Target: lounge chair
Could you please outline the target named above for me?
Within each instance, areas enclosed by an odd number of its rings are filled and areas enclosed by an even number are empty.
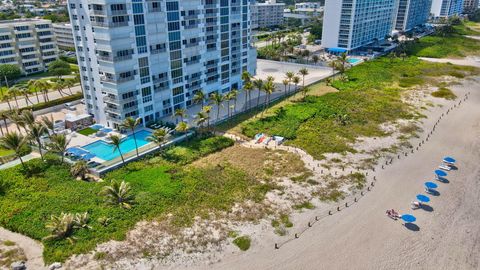
[[[428,188],[425,188],[425,192],[428,194],[433,194],[432,190]]]
[[[418,209],[421,207],[421,203],[417,201],[412,201],[411,203],[411,207],[413,210]]]
[[[440,165],[439,168],[446,171],[450,171],[451,169],[451,167],[447,165]]]

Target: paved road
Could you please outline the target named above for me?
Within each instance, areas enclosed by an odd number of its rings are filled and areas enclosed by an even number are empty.
[[[56,91],[52,91],[48,93],[48,96],[51,101],[52,100],[56,99],[61,98],[60,92]],[[19,107],[22,108],[27,106],[27,103],[24,97],[19,97],[17,98]],[[0,104],[0,111],[6,110],[10,109],[7,102],[3,102],[1,103]],[[81,87],[79,86],[75,86],[71,88],[72,92],[72,93],[76,93],[81,92]],[[34,94],[30,96],[29,95],[30,102],[31,101],[36,104],[37,100],[35,94]],[[12,107],[16,107],[16,103],[15,100],[11,100],[10,103]],[[40,94],[39,97],[40,102],[43,102],[43,98]],[[68,89],[66,89],[62,90],[66,93],[70,93]],[[29,106],[32,103],[28,103]]]

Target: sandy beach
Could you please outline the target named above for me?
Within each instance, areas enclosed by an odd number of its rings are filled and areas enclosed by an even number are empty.
[[[255,243],[250,251],[241,254],[237,253],[227,255],[218,264],[198,266],[188,269],[480,269],[480,189],[480,169],[478,165],[480,160],[480,82],[468,81],[462,86],[457,86],[452,88],[459,98],[471,91],[468,100],[446,114],[449,107],[445,106],[437,109],[439,114],[445,113],[429,140],[412,154],[395,161],[383,170],[377,166],[376,174],[377,181],[374,189],[358,203],[327,218],[316,224],[296,239],[275,250],[272,243]],[[410,210],[409,204],[417,194],[423,193],[423,183],[434,179],[433,170],[438,166],[445,155],[451,155],[458,159],[458,170],[450,172],[448,177],[449,183],[439,183],[439,196],[430,196],[432,200],[427,209]],[[411,213],[417,217],[416,225],[408,228],[386,216],[384,211],[393,207],[401,213]],[[425,120],[425,132],[430,132],[439,115]],[[419,138],[425,138],[427,134],[422,134]]]

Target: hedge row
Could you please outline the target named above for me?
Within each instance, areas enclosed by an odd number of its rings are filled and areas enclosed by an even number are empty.
[[[64,103],[70,102],[84,98],[83,97],[83,93],[77,93],[72,95],[71,95],[60,98],[59,99],[51,100],[47,102],[40,103],[25,107],[19,109],[22,111],[25,110],[31,110],[36,111],[55,106],[60,105]],[[8,113],[8,110],[2,110],[4,111],[0,111],[0,115],[7,113]]]

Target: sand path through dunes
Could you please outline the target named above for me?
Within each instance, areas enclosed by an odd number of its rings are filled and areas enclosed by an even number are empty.
[[[458,87],[457,96],[462,97],[465,92],[470,91],[469,99],[442,119],[430,139],[415,153],[394,162],[384,170],[377,170],[377,182],[374,189],[357,204],[321,221],[305,232],[299,239],[289,242],[276,251],[272,245],[258,243],[248,252],[228,255],[220,262],[213,265],[193,267],[188,269],[343,269],[479,269],[480,253],[480,154],[480,83],[472,81]],[[459,170],[450,172],[448,177],[449,183],[439,183],[439,196],[430,196],[432,200],[428,209],[410,210],[409,205],[416,194],[423,193],[423,182],[433,180],[433,171],[445,155],[451,155],[457,158]],[[384,216],[387,208],[394,208],[403,213],[413,213],[417,218],[416,227],[405,228],[400,221],[394,221]]]
[[[43,246],[38,242],[30,238],[17,233],[12,232],[7,230],[0,227],[0,239],[5,240],[9,240],[15,242],[18,246],[18,247],[22,248],[27,258],[27,262],[26,263],[27,269],[33,269],[37,270],[46,269],[43,262],[42,251],[43,253]]]

